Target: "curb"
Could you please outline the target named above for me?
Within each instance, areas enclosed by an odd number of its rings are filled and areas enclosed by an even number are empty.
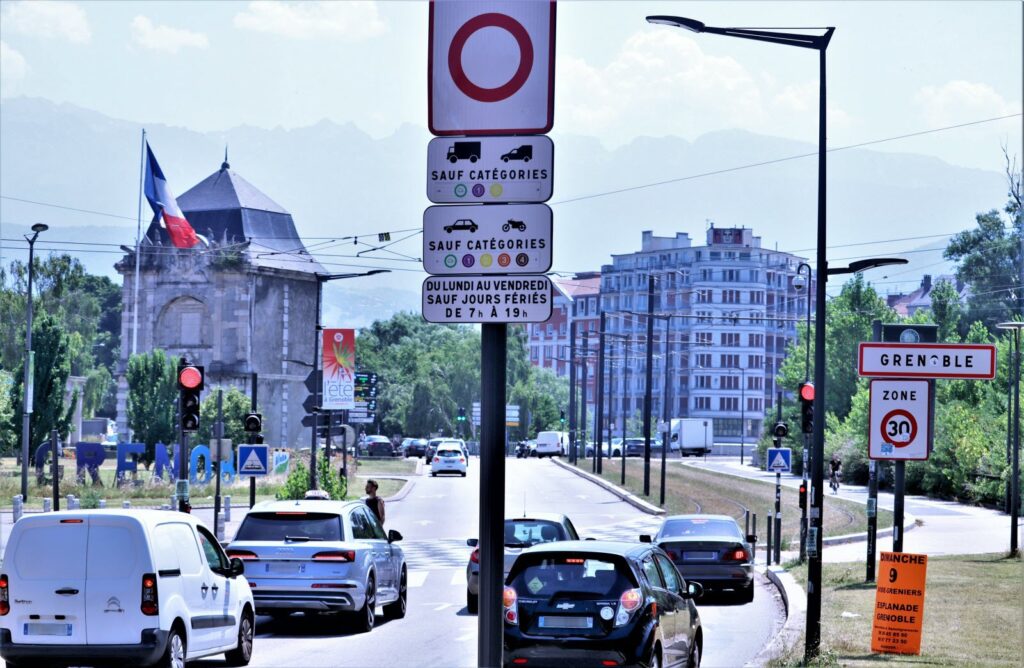
[[[558,458],[548,458],[555,464],[574,473],[579,476],[602,488],[645,513],[652,515],[666,515],[666,510],[653,505],[617,486],[593,474],[585,472],[574,466],[563,462]]]
[[[856,533],[822,538],[822,546],[827,546],[845,544],[857,542],[867,542],[867,531]],[[695,466],[693,468],[715,474],[767,484],[774,484],[772,481],[726,472]],[[904,516],[904,535],[922,523],[915,516],[905,511]],[[890,527],[876,530],[876,539],[878,538],[892,535],[894,527]],[[842,499],[849,502],[865,505],[867,504],[855,499]]]
[[[751,666],[763,666],[773,659],[785,656],[798,644],[806,629],[806,595],[786,569],[776,566],[770,566],[765,569],[764,574],[777,589],[783,600],[786,612],[786,620],[783,626],[760,652],[746,665]]]
[[[377,476],[375,477],[381,479],[402,480],[406,482],[399,491],[390,497],[384,497],[384,502],[395,502],[402,501],[412,490],[415,486],[415,481],[408,478],[396,476]]]

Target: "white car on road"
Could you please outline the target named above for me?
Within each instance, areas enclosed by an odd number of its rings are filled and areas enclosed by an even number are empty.
[[[25,516],[13,526],[0,574],[0,654],[9,666],[59,666],[107,663],[121,665],[183,668],[187,660],[224,653],[230,666],[248,665],[253,650],[254,602],[242,562],[227,557],[211,532],[190,514],[153,510],[100,510],[45,513]]]
[[[256,612],[281,619],[297,611],[308,613],[343,612],[350,628],[362,632],[372,631],[376,620],[376,606],[382,605],[385,616],[396,619],[406,615],[408,573],[403,551],[396,543],[403,538],[396,530],[385,532],[377,518],[362,501],[301,500],[297,501],[269,501],[258,504],[249,511],[227,549],[228,555],[242,560],[254,589]]]
[[[467,456],[464,450],[460,448],[458,442],[452,441],[440,443],[431,460],[431,469],[430,473],[433,478],[442,473],[457,473],[463,477],[467,475]]]

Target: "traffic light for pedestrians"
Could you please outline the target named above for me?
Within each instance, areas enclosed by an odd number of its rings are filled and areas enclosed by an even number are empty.
[[[565,412],[563,409],[560,413],[560,422],[563,427],[564,427],[566,420]]]
[[[776,423],[773,429],[773,436],[777,439],[785,439],[788,435],[788,425],[782,421]]]
[[[801,424],[803,433],[808,434],[813,432],[813,421],[814,407],[815,389],[813,383],[805,382],[800,385],[799,390],[799,395],[801,407]]]
[[[799,506],[802,510],[807,508],[807,483],[802,482],[799,487]]]
[[[458,410],[457,422],[463,422],[466,420],[466,416],[465,409],[464,407],[459,407]]]
[[[262,432],[262,415],[259,413],[247,413],[243,420],[244,431],[248,433],[254,433],[254,434]]]
[[[204,367],[188,364],[183,358],[177,369],[177,383],[180,395],[180,428],[186,432],[194,432],[199,429],[200,415],[200,394],[204,386]]]

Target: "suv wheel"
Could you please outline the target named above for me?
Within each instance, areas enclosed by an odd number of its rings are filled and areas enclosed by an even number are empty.
[[[404,565],[401,574],[399,589],[399,597],[395,602],[385,605],[383,609],[385,616],[389,619],[400,619],[405,617],[407,608],[407,571]]]
[[[235,649],[229,651],[225,653],[226,661],[229,666],[244,666],[248,665],[252,656],[253,642],[253,630],[254,626],[253,615],[247,610],[243,615],[238,627],[237,643]]]
[[[371,632],[375,624],[376,604],[375,580],[372,572],[367,581],[364,605],[361,610],[354,613],[354,620],[353,627],[356,632],[361,633]]]

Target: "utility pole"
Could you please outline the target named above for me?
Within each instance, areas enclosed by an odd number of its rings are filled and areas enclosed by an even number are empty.
[[[602,472],[602,462],[603,458],[602,445],[604,433],[604,407],[605,391],[604,387],[605,371],[605,354],[604,350],[606,337],[606,313],[602,310],[600,314],[599,327],[599,339],[597,385],[596,427],[595,432],[596,440],[594,466],[594,471],[600,476]]]
[[[624,365],[625,363],[624,376],[623,409],[622,442],[620,447],[621,469],[621,473],[620,484],[625,485],[626,477],[626,449],[627,427],[629,416],[629,407],[632,403],[629,385],[630,375],[629,352],[631,340],[631,336],[627,333],[625,340],[624,355]]]
[[[570,391],[569,402],[569,427],[570,463],[575,465],[577,453],[577,440],[576,431],[577,427],[576,400],[577,395],[576,378],[577,369],[576,364],[576,325],[575,318],[576,302],[573,301],[573,317],[570,321],[569,327],[570,333],[569,360],[569,387]]]
[[[652,409],[653,339],[653,327],[654,275],[649,273],[648,278],[647,313],[646,381],[643,426],[644,432],[644,462],[643,493],[645,497],[650,496],[651,425]]]
[[[589,363],[589,330],[584,328],[583,336],[582,369],[581,403],[580,410],[580,424],[582,428],[582,443],[584,458],[586,458],[587,408],[587,394]]]
[[[34,387],[34,354],[32,348],[33,307],[34,245],[35,241],[40,233],[47,230],[48,226],[41,223],[36,223],[31,228],[34,233],[31,237],[26,236],[29,246],[26,315],[26,331],[23,388],[22,422],[21,475],[21,494],[23,502],[28,502],[28,472],[30,456],[31,426],[31,415],[33,411]]]
[[[671,317],[666,317],[666,330],[665,353],[666,357],[665,378],[665,386],[663,400],[663,420],[666,426],[662,433],[662,437],[659,505],[664,506],[665,502],[667,456],[668,442],[671,431],[671,384],[672,364],[671,329]]]

